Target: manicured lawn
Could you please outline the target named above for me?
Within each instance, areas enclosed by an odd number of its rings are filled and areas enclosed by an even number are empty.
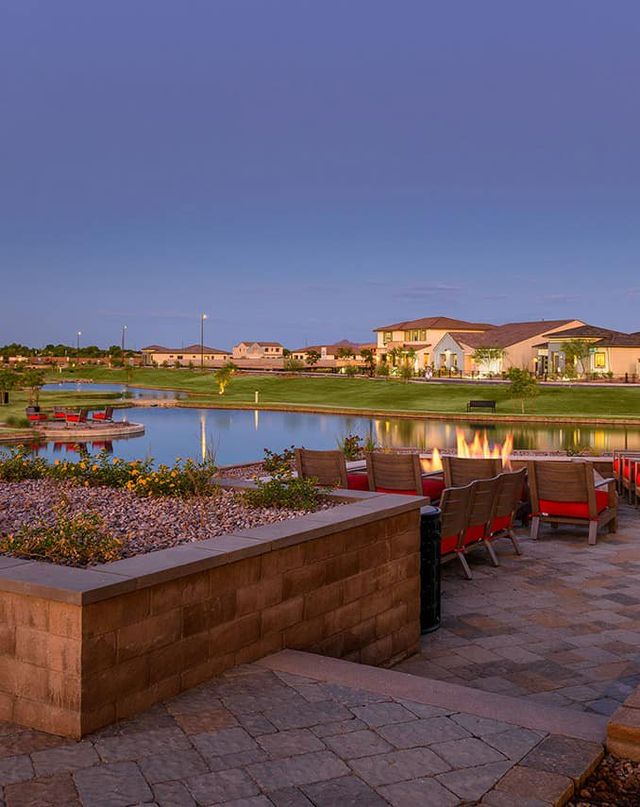
[[[167,369],[136,369],[129,371],[105,368],[80,368],[64,374],[65,378],[82,378],[99,382],[123,382],[128,380],[131,384],[184,390],[190,393],[192,402],[211,403],[228,406],[253,403],[255,390],[260,392],[260,404],[287,404],[313,407],[348,408],[406,413],[411,412],[464,413],[469,399],[496,399],[498,415],[520,415],[520,401],[510,398],[509,387],[498,385],[450,384],[433,382],[417,384],[381,379],[353,379],[338,377],[297,377],[237,375],[223,396],[218,396],[212,372]],[[640,388],[603,387],[541,387],[539,397],[526,405],[527,414],[549,416],[640,417]]]

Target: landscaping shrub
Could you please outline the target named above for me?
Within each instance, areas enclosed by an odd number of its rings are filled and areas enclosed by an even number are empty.
[[[10,448],[7,453],[0,461],[0,481],[11,482],[18,482],[29,479],[38,479],[46,476],[49,466],[45,459],[32,455],[28,448],[24,446],[19,446],[14,448]]]
[[[291,445],[289,448],[285,448],[282,453],[278,453],[266,448],[264,450],[263,468],[266,473],[277,473],[291,468],[295,457],[295,446]]]
[[[54,522],[50,524],[42,521],[21,528],[18,532],[0,537],[0,553],[30,559],[41,560],[63,565],[84,566],[113,561],[120,557],[122,542],[117,538],[109,533],[102,518],[96,513],[87,513],[71,514],[68,499],[63,495],[54,509]]]
[[[356,434],[349,434],[338,440],[338,447],[343,453],[346,460],[356,460],[361,456],[362,448],[362,438]]]
[[[316,510],[324,497],[315,486],[315,480],[295,477],[289,472],[289,474],[274,475],[267,481],[256,479],[256,489],[245,491],[245,498],[247,503],[254,507],[267,508],[283,508],[295,510]]]

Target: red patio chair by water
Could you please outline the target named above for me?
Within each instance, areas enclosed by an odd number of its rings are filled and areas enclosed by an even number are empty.
[[[58,406],[53,406],[53,420],[66,420],[66,408]]]
[[[91,416],[91,421],[111,422],[113,418],[113,407],[108,406],[103,410],[94,411]]]
[[[367,473],[369,481],[369,489],[378,492],[426,496],[431,500],[428,491],[432,482],[429,477],[423,479],[419,455],[415,453],[396,453],[380,451],[366,452]]]
[[[499,562],[490,541],[491,527],[501,481],[499,476],[486,479],[480,479],[471,483],[471,490],[469,507],[467,517],[467,525],[463,535],[462,547],[465,551],[476,545],[483,545],[488,553],[493,566],[499,566]],[[467,559],[461,558],[464,567]]]
[[[519,471],[511,472],[505,472],[499,475],[500,482],[496,496],[489,533],[488,541],[492,541],[502,537],[508,537],[511,541],[517,555],[523,554],[514,532],[513,525],[516,514],[521,503],[525,483],[526,469],[522,467]]]
[[[39,407],[33,406],[28,406],[25,411],[27,419],[31,422],[42,422],[48,420],[48,416],[44,413],[39,411]]]
[[[575,525],[588,527],[588,541],[590,545],[596,545],[598,529],[607,525],[609,533],[615,533],[617,529],[617,496],[614,478],[604,479],[595,475],[592,465],[587,461],[576,461],[569,462],[533,461],[528,462],[528,477],[531,494],[532,514],[531,537],[538,540],[541,523]]]
[[[348,472],[344,455],[340,450],[332,450],[324,451],[295,448],[295,460],[297,473],[302,478],[314,478],[320,486],[336,487],[344,489],[359,490],[369,490],[367,474],[363,472]]]
[[[88,412],[87,408],[75,411],[66,411],[66,424],[73,424],[86,423],[87,419]]]

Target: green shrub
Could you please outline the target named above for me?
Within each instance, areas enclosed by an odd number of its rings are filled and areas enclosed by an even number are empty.
[[[349,434],[338,440],[338,447],[344,455],[346,460],[354,460],[360,457],[362,450],[362,438],[356,434]]]
[[[6,425],[16,428],[30,428],[31,424],[28,418],[15,415],[9,415],[5,421]]]
[[[245,499],[250,506],[260,508],[284,508],[296,510],[316,510],[324,497],[316,487],[314,479],[294,477],[290,474],[273,476],[265,481],[259,479],[255,481],[256,486],[254,490],[245,491]]]
[[[18,482],[30,479],[38,479],[46,476],[50,466],[44,459],[32,454],[26,446],[21,445],[9,449],[5,456],[0,455],[0,481],[11,482]]]
[[[119,539],[109,533],[103,519],[96,513],[90,512],[70,515],[68,498],[63,496],[54,508],[54,524],[49,524],[43,521],[23,526],[18,532],[0,537],[0,552],[12,556],[46,561],[58,564],[77,566],[85,566],[117,560],[121,555],[122,543]]]
[[[267,448],[264,449],[264,453],[263,468],[267,473],[274,474],[291,469],[295,456],[295,446],[291,445],[289,448],[285,448],[281,453],[274,452]]]

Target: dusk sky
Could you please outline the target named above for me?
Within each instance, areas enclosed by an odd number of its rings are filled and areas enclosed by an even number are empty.
[[[290,347],[339,339],[370,340],[372,327],[403,319],[440,314],[490,322],[568,317],[629,331],[640,331],[640,47],[639,0],[414,0],[0,0],[0,342],[73,342],[79,328],[83,344],[119,344],[121,325],[127,323],[130,346],[160,343],[174,346],[199,340],[199,313],[208,313],[205,343],[226,348],[240,339],[278,339]]]

